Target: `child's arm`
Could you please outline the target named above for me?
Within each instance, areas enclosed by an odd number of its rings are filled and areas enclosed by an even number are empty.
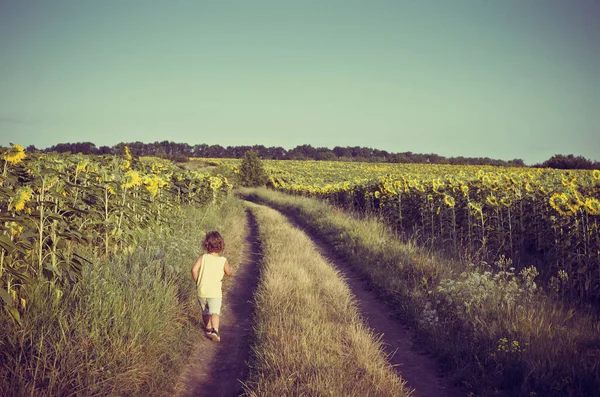
[[[200,255],[194,264],[191,270],[192,276],[194,280],[194,281],[197,285],[198,280],[198,276],[202,265],[202,261],[203,255]]]
[[[224,271],[225,275],[229,276],[233,275],[233,270],[228,261],[229,260],[226,260],[224,266]]]

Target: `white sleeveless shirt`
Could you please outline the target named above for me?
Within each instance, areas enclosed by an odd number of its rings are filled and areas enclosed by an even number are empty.
[[[222,298],[222,281],[224,274],[224,265],[226,261],[225,257],[210,255],[212,254],[204,254],[202,260],[202,265],[199,272],[198,283],[198,297],[205,298]]]

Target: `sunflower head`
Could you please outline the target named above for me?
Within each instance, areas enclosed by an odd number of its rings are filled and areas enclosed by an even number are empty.
[[[526,191],[530,193],[533,193],[534,191],[534,189],[528,181],[525,186]]]
[[[222,182],[221,178],[215,177],[210,177],[210,186],[213,191],[217,190],[222,186]]]
[[[129,170],[125,175],[122,182],[122,186],[125,188],[130,188],[141,184],[141,178],[138,172],[133,170]]]
[[[584,207],[588,214],[593,215],[600,215],[600,201],[595,198],[586,198]]]
[[[17,223],[13,221],[9,222],[6,222],[5,225],[11,236],[16,237],[17,237],[21,234],[23,230],[23,226],[22,226]]]
[[[88,164],[89,162],[87,160],[83,160],[85,161],[82,161],[77,164],[76,171],[77,172],[83,171]]]
[[[572,212],[575,213],[581,209],[584,204],[583,197],[579,197],[576,195],[571,191],[570,192],[564,193],[562,195],[565,199],[567,205]]]
[[[585,201],[584,197],[580,194],[576,186],[575,185],[571,185],[569,191],[569,193],[573,201],[579,206],[583,205]]]
[[[482,206],[480,204],[472,202],[469,203],[469,208],[474,211],[478,213],[482,213]]]
[[[445,183],[440,180],[442,179],[438,178],[432,181],[432,186],[433,190],[437,193],[439,193],[443,192],[444,189],[445,191]]]
[[[143,180],[143,182],[148,192],[150,192],[151,196],[154,197],[158,194],[159,189],[161,182],[160,178],[156,175],[152,174],[148,175],[146,175]]]
[[[512,200],[508,197],[504,197],[500,200],[500,204],[504,206],[505,207],[510,207],[512,204]]]
[[[106,184],[105,186],[106,190],[109,194],[114,195],[116,194],[115,188],[114,188],[113,184]]]
[[[600,180],[600,170],[593,170],[592,174],[594,179],[596,180]]]
[[[446,194],[445,196],[444,194],[444,200],[445,204],[452,208],[454,208],[456,203],[454,197],[451,196]]]
[[[568,197],[564,194],[555,193],[550,197],[549,202],[552,208],[553,208],[560,214],[564,216],[570,216],[574,214],[574,213],[571,209],[568,204]]]
[[[11,149],[3,153],[3,157],[5,161],[11,164],[17,164],[21,162],[26,156],[24,149],[21,145],[17,144],[13,144]]]
[[[498,201],[496,197],[497,196],[491,195],[487,197],[486,200],[491,206],[498,207],[499,205]]]
[[[23,210],[25,208],[25,204],[29,201],[33,192],[31,188],[27,187],[20,187],[16,192],[15,196],[12,197],[9,202],[9,209],[13,209],[18,212]]]

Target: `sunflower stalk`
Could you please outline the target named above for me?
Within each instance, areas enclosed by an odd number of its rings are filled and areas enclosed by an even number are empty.
[[[77,187],[75,187],[75,193],[72,204],[75,205],[77,201],[79,192],[79,188]],[[79,166],[76,166],[75,173],[74,181],[74,185],[77,185],[78,176],[79,170]]]
[[[508,234],[509,242],[510,246],[511,258],[513,258],[515,254],[514,250],[513,233],[512,219],[511,214],[511,209],[509,205],[507,208],[508,228]]]
[[[39,204],[39,213],[38,236],[39,240],[38,251],[38,278],[41,279],[43,274],[43,253],[44,231],[44,223],[45,219],[44,214],[45,205],[44,207],[45,193],[45,178],[41,178],[42,185],[38,196]]]
[[[6,253],[3,249],[2,252],[0,254],[0,279],[4,273],[4,261],[5,253]]]
[[[121,230],[121,226],[123,217],[126,199],[126,196],[127,188],[124,188],[122,197],[120,213],[119,218],[117,224],[117,234],[119,234]]]

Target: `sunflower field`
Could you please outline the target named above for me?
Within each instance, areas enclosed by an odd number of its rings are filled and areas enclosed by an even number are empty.
[[[0,299],[2,307],[18,323],[27,306],[27,285],[38,280],[47,280],[55,284],[67,284],[75,282],[88,259],[81,255],[81,248],[92,249],[95,254],[102,255],[134,251],[139,231],[151,225],[160,226],[169,222],[170,213],[183,204],[214,202],[229,194],[232,187],[226,178],[182,170],[167,160],[134,158],[126,148],[123,156],[97,156],[69,155],[53,153],[28,155],[21,146],[16,144],[1,154],[2,167],[0,177]]]
[[[472,262],[485,261],[492,263],[502,257],[511,259],[518,272],[533,268],[548,284],[548,289],[564,298],[597,304],[600,300],[600,170],[561,170],[534,168],[509,168],[505,167],[409,164],[381,164],[314,161],[287,161],[265,160],[264,165],[270,176],[269,187],[291,194],[322,198],[346,209],[378,214],[404,238],[416,238],[419,243]],[[236,172],[239,161],[216,159]]]

